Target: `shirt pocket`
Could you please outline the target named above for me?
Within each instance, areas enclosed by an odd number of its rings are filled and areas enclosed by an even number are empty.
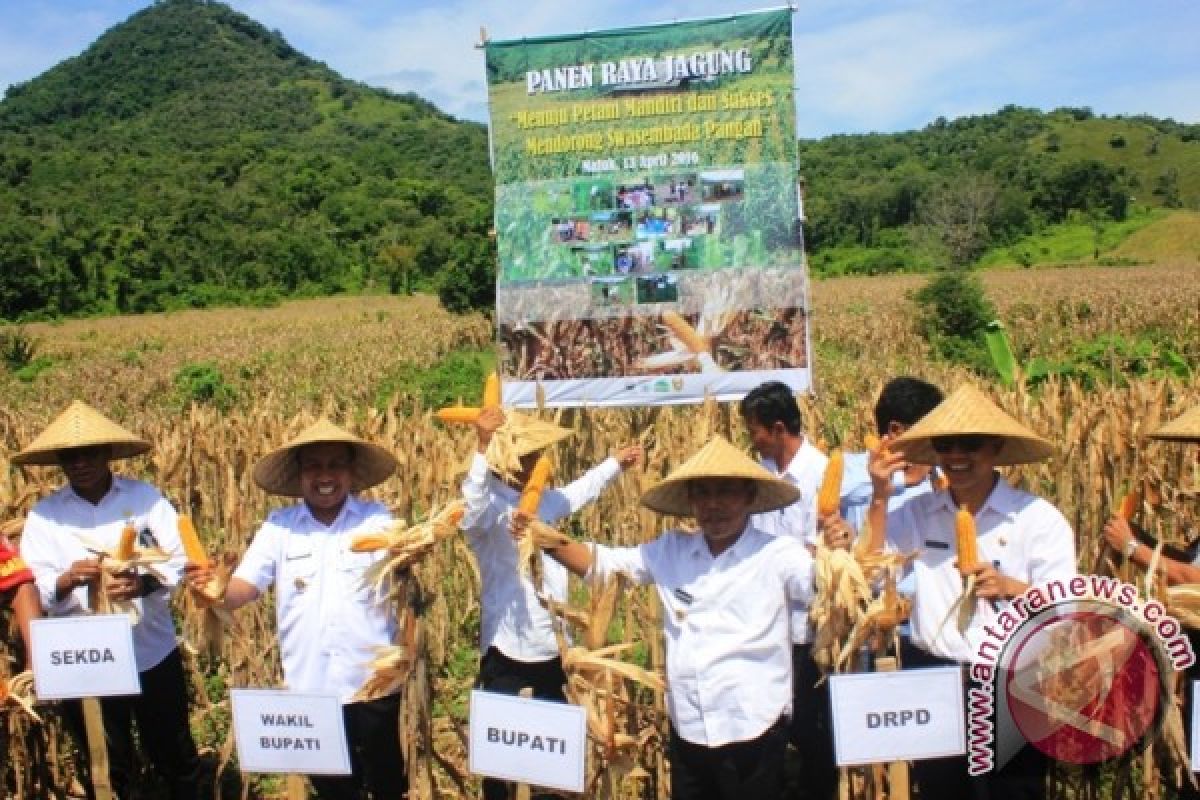
[[[286,587],[288,592],[304,595],[311,591],[317,578],[317,555],[311,546],[306,545],[302,547],[293,547],[285,551],[280,582]]]
[[[338,573],[343,591],[347,594],[360,594],[364,596],[370,595],[373,591],[368,573],[377,558],[371,553],[357,553],[346,550],[339,554]]]

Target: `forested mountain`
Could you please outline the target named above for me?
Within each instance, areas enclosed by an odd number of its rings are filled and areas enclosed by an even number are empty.
[[[919,234],[928,227],[975,226],[960,256],[971,262],[989,249],[1022,243],[1024,237],[1073,220],[1100,232],[1139,209],[1178,208],[1200,209],[1200,127],[1145,116],[1108,118],[1096,116],[1087,108],[1061,109],[1048,113],[1010,106],[994,114],[935,121],[923,130],[893,134],[839,135],[800,143],[801,170],[808,185],[806,240],[817,272],[881,272],[930,266]],[[1015,246],[1017,260],[1036,260],[1036,254]]]
[[[435,287],[446,273],[490,272],[494,251],[489,241],[491,186],[484,126],[453,119],[415,95],[398,95],[351,82],[292,48],[280,35],[217,2],[161,0],[107,32],[83,53],[8,91],[0,107],[0,316],[133,311],[379,287],[395,290]]]
[[[274,301],[277,297],[365,290],[439,290],[451,306],[488,306],[492,296],[495,250],[488,236],[493,198],[484,125],[455,120],[414,94],[399,95],[348,81],[292,48],[280,35],[219,3],[202,0],[161,0],[101,36],[90,48],[29,82],[11,87],[0,104],[0,319]],[[840,135],[800,143],[801,168],[808,185],[806,241],[817,274],[867,273],[926,268],[949,261],[1044,263],[1057,257],[1044,238],[1066,226],[1094,257],[1148,219],[1145,208],[1200,208],[1200,127],[1147,117],[1099,118],[1085,108],[1043,112],[1009,106],[994,114],[931,123],[924,130],[894,134]],[[953,240],[952,253],[928,245]]]

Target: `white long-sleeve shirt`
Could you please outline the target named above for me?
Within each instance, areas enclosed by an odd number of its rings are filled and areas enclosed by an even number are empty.
[[[808,606],[813,588],[813,560],[806,548],[790,537],[767,534],[750,524],[734,544],[714,558],[702,534],[671,531],[638,547],[616,548],[594,545],[592,574],[601,579],[620,572],[637,584],[655,583],[662,603],[667,657],[668,709],[673,726],[681,738],[708,748],[757,738],[791,709],[793,693],[789,606]]]
[[[963,591],[963,579],[956,566],[955,517],[957,510],[950,492],[932,492],[918,495],[887,514],[887,546],[901,552],[919,552],[911,568],[914,589],[911,619],[913,642],[932,655],[967,663],[977,660],[978,647],[985,635],[984,626],[991,624],[1008,603],[978,601],[969,627],[961,634],[954,618],[947,619]],[[1014,488],[1001,478],[975,517],[979,563],[993,563],[1001,574],[1032,585],[1076,575],[1075,538],[1068,522],[1052,504],[1027,492]]]
[[[815,548],[818,541],[816,501],[828,458],[805,438],[803,443],[782,472],[772,459],[762,458],[760,462],[772,475],[797,487],[800,491],[800,497],[793,503],[783,508],[753,515],[752,520],[755,527],[769,534],[790,537],[807,546]],[[798,644],[806,643],[809,639],[808,610],[807,604],[795,606],[791,613],[792,642]]]
[[[386,551],[355,553],[348,548],[354,536],[385,530],[394,522],[386,506],[350,496],[334,521],[328,527],[316,519],[303,502],[272,512],[254,537],[233,576],[255,585],[260,594],[275,585],[277,627],[286,686],[295,691],[334,692],[344,705],[369,677],[368,663],[374,658],[374,649],[392,644],[396,624],[391,605],[382,593],[365,584],[364,573],[376,560],[387,557]]]
[[[175,510],[157,489],[142,481],[114,475],[111,490],[95,505],[79,496],[68,484],[35,505],[27,518],[20,546],[22,555],[33,572],[43,607],[49,616],[65,616],[86,613],[88,599],[86,587],[76,587],[60,601],[56,597],[56,581],[75,561],[97,558],[88,548],[115,550],[126,523],[131,523],[138,532],[148,531],[157,545],[171,557],[169,561],[154,567],[164,577],[164,587],[133,601],[140,611],[139,621],[133,627],[134,654],[138,670],[144,672],[159,664],[176,646],[176,634],[170,607],[170,588],[177,584],[186,560],[178,534],[178,517]]]
[[[493,645],[510,659],[526,662],[546,661],[559,655],[551,614],[541,606],[531,582],[518,573],[517,546],[509,530],[511,514],[521,495],[491,473],[483,455],[476,452],[462,486],[466,509],[461,523],[478,562],[482,580],[480,652],[484,653]],[[546,490],[542,495],[537,516],[551,526],[596,499],[604,489],[621,471],[616,458],[609,458],[566,486]],[[560,564],[542,554],[543,585],[546,595],[560,602],[567,600],[567,572]]]

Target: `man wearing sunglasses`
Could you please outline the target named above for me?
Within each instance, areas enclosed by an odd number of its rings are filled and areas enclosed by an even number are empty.
[[[911,642],[903,654],[904,667],[969,665],[990,626],[1009,602],[1033,585],[1076,575],[1075,536],[1062,514],[1050,503],[1006,482],[996,467],[1041,461],[1053,454],[1051,444],[1007,415],[978,390],[966,384],[903,435],[890,441],[872,455],[870,467],[874,493],[868,515],[872,550],[892,549],[917,555],[912,566],[913,595]],[[972,797],[1019,798],[1031,800],[1045,796],[1046,757],[1028,745],[1004,766],[979,778],[968,778],[965,756],[914,762],[914,774],[924,800]],[[978,565],[967,572],[975,577],[976,599],[970,622],[963,630],[955,623],[954,612],[963,595],[963,577],[957,566],[955,518],[959,509],[968,509],[974,517],[977,536]],[[948,480],[948,490],[920,495],[889,511],[893,472],[910,464],[935,464]]]

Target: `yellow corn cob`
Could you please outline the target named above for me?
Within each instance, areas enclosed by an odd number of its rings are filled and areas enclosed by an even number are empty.
[[[697,354],[709,352],[709,342],[702,336],[679,314],[671,309],[662,313],[662,322],[674,336],[682,342],[689,352]]]
[[[386,548],[391,545],[388,537],[382,533],[368,533],[355,536],[351,541],[349,549],[353,552],[359,553],[368,552],[374,552]]]
[[[552,470],[551,462],[547,456],[541,455],[538,459],[522,492],[518,505],[519,510],[529,515],[535,515],[540,503],[542,493],[549,482]]]
[[[1125,494],[1118,509],[1117,514],[1120,518],[1128,522],[1134,517],[1141,505],[1142,501],[1141,492],[1134,490]]]
[[[838,511],[840,504],[840,495],[844,471],[843,454],[841,450],[837,449],[832,452],[827,463],[817,498],[817,510],[819,517],[823,518]]]
[[[500,407],[501,403],[501,386],[499,377],[497,373],[493,371],[488,376],[485,382],[482,401],[482,408]]]
[[[975,521],[969,509],[962,507],[957,511],[955,521],[956,544],[958,557],[958,569],[964,574],[973,569],[978,564],[977,542]]]
[[[478,419],[481,409],[476,407],[455,406],[440,409],[435,412],[435,417],[440,421],[447,424],[474,424]]]
[[[119,561],[127,561],[133,558],[137,536],[137,532],[131,523],[127,523],[122,531],[118,546],[114,557]]]
[[[864,438],[864,444],[866,451],[873,452],[879,448],[881,441],[879,437],[872,433],[867,433]]]
[[[178,530],[182,546],[188,563],[204,566],[208,566],[210,562],[204,549],[200,542],[190,517],[181,515],[178,519]]]

